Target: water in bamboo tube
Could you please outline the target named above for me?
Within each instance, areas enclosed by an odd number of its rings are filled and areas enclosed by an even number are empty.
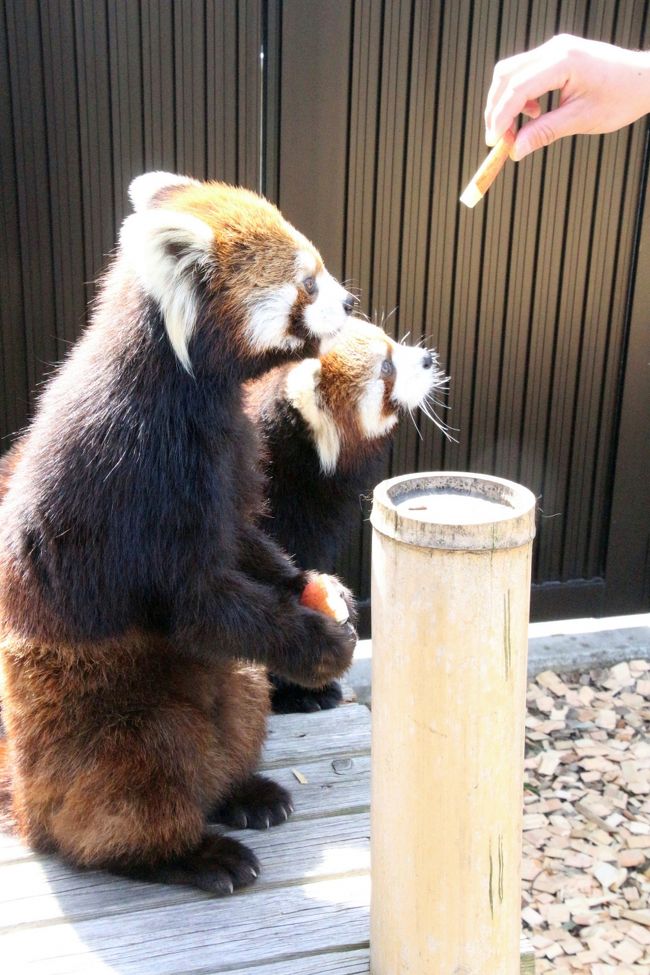
[[[535,498],[526,488],[502,479],[465,473],[408,475],[381,483],[374,492],[372,574],[372,828],[371,975],[518,975],[520,963],[520,873],[527,640]]]

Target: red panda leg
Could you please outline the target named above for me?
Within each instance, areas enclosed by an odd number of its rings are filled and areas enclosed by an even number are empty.
[[[251,775],[258,762],[269,705],[268,683],[264,671],[231,663],[192,667],[186,662],[138,646],[129,661],[123,645],[112,644],[112,653],[122,655],[123,671],[133,665],[133,679],[96,694],[89,693],[87,672],[78,688],[73,686],[75,668],[60,667],[65,648],[28,648],[24,644],[5,659],[7,725],[12,752],[14,808],[21,835],[40,849],[54,849],[74,865],[109,869],[145,879],[195,885],[221,895],[253,881],[258,871],[257,860],[245,847],[225,837],[205,836],[206,813]],[[50,651],[55,663],[50,667],[42,663]],[[151,680],[150,666],[158,671],[158,685]],[[40,651],[41,669],[32,666]]]

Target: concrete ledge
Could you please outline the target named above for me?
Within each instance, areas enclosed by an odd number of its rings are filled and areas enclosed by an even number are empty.
[[[641,659],[650,659],[650,613],[598,619],[579,619],[529,624],[529,637],[528,673],[530,678],[547,669],[560,672],[581,671],[613,665],[624,660]],[[371,661],[372,647],[371,640],[361,640],[356,648],[354,660],[346,681],[352,686],[359,701],[368,705],[371,694]]]
[[[633,615],[595,619],[582,619],[531,624],[529,628],[529,652],[528,673],[532,676],[546,669],[561,671],[581,670],[609,666],[624,660],[641,659],[650,659],[650,614]]]

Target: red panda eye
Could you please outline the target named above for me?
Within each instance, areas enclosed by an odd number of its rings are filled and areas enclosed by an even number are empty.
[[[316,280],[314,276],[309,276],[304,278],[302,283],[305,290],[308,295],[311,296],[315,295],[317,291],[317,285]]]
[[[390,359],[386,359],[382,362],[381,369],[381,375],[384,377],[388,377],[393,375],[395,371],[395,367],[393,363]]]

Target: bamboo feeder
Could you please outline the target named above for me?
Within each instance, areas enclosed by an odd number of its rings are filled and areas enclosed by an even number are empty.
[[[520,967],[520,875],[526,672],[532,541],[534,534],[535,497],[526,488],[502,479],[465,473],[415,474],[384,481],[374,491],[372,589],[372,837],[371,975],[518,975]]]

